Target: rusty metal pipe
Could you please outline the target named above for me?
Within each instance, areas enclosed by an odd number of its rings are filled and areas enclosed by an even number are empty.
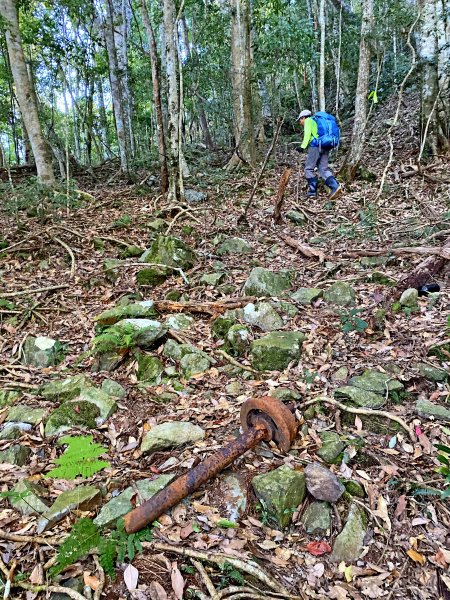
[[[178,503],[232,463],[235,459],[264,440],[269,441],[272,437],[272,432],[265,422],[261,419],[236,439],[214,454],[208,457],[194,468],[157,493],[148,500],[127,514],[124,519],[126,533],[134,533],[158,519],[164,512]]]

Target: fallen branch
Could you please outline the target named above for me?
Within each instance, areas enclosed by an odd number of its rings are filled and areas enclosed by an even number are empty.
[[[199,573],[203,582],[209,593],[212,600],[219,600],[220,597],[213,584],[210,578],[202,564],[198,561],[191,558],[192,563]]]
[[[164,234],[165,235],[169,235],[170,232],[176,222],[181,215],[188,213],[192,213],[192,210],[201,211],[208,210],[210,209],[205,207],[201,207],[194,209],[193,207],[189,207],[181,210],[175,216],[172,220]],[[194,215],[190,214],[190,217],[195,221],[201,224],[200,220],[195,217]]]
[[[59,586],[43,585],[33,585],[27,584],[20,582],[13,582],[11,587],[18,587],[31,592],[37,594],[41,592],[65,594],[74,600],[87,600],[86,596],[85,596],[74,590],[68,587]]]
[[[350,407],[333,399],[326,397],[318,397],[302,404],[302,408],[312,405],[316,403],[323,402],[337,407],[346,412],[359,415],[374,416],[380,416],[396,422],[407,432],[411,440],[415,443],[416,439],[414,433],[404,420],[397,416],[383,410]]]
[[[228,310],[241,307],[254,300],[254,297],[243,297],[238,299],[236,298],[214,302],[180,302],[165,300],[155,301],[154,305],[157,310],[161,312],[184,312],[203,313],[210,314],[214,316]]]
[[[195,550],[189,548],[177,546],[159,542],[143,542],[143,547],[152,548],[156,550],[163,551],[213,563],[222,566],[226,563],[243,572],[254,577],[275,591],[292,600],[296,599],[301,600],[300,597],[291,596],[288,590],[279,582],[274,579],[258,565],[252,561],[245,562],[242,560],[230,555],[219,553]]]
[[[280,235],[280,237],[286,244],[302,253],[305,256],[309,258],[318,258],[320,263],[323,263],[327,257],[322,250],[316,249],[295,239],[285,235]]]
[[[225,351],[221,349],[219,349],[214,352],[227,360],[231,364],[243,370],[253,373],[257,373],[257,371],[250,367],[245,365],[243,365],[231,356]]]
[[[24,290],[13,292],[1,293],[1,298],[13,297],[30,294],[35,294],[43,292],[50,291],[67,288],[72,286],[69,284],[61,284],[59,285],[51,286],[33,289],[32,288],[28,288]]]
[[[274,214],[273,216],[275,225],[279,223],[281,219],[281,210],[285,194],[285,191],[290,178],[292,172],[292,168],[286,168],[283,173],[280,180],[277,196],[275,201]]]
[[[9,533],[2,529],[0,529],[0,539],[21,543],[36,543],[42,545],[50,545],[48,546],[60,545],[64,540],[63,536],[48,537],[40,536],[27,535],[15,534]]]
[[[53,237],[52,239],[61,245],[68,252],[71,259],[70,277],[71,279],[74,275],[76,267],[76,263],[74,254],[71,248],[64,241],[57,237]]]
[[[440,256],[429,256],[418,264],[418,265],[397,284],[396,288],[397,290],[396,297],[398,297],[403,290],[409,288],[418,288],[430,282],[439,271],[444,267],[446,257]],[[450,237],[444,244],[443,249],[444,249],[450,252]]]

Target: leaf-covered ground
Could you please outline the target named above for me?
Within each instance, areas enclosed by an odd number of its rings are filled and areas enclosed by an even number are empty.
[[[431,382],[418,374],[412,363],[420,361],[449,370],[450,357],[444,348],[440,360],[427,354],[430,347],[448,340],[448,269],[444,266],[437,278],[442,292],[437,303],[421,297],[418,311],[391,311],[397,288],[370,281],[373,269],[399,282],[425,257],[412,253],[396,256],[384,266],[364,270],[357,258],[345,258],[347,251],[417,246],[441,246],[450,234],[449,160],[443,156],[429,162],[420,174],[414,161],[419,149],[415,130],[406,123],[415,110],[414,99],[409,98],[401,133],[394,135],[394,158],[380,194],[379,185],[389,152],[383,130],[395,111],[395,102],[373,121],[364,165],[376,175],[375,181],[356,180],[330,210],[323,190],[318,201],[304,201],[303,177],[297,173],[301,162],[286,139],[281,142],[258,187],[246,224],[237,223],[254,183],[254,175],[242,172],[231,175],[220,169],[227,159],[219,153],[206,158],[201,150],[193,158],[194,171],[186,186],[208,193],[207,201],[195,205],[172,207],[149,186],[123,184],[111,166],[77,178],[78,186],[93,196],[76,206],[46,205],[41,215],[13,208],[19,194],[6,190],[0,230],[7,247],[0,253],[0,387],[23,393],[22,403],[51,408],[36,392],[38,386],[58,376],[86,373],[97,383],[110,376],[124,386],[128,393],[113,416],[92,434],[106,448],[110,466],[86,481],[102,489],[106,497],[140,479],[162,473],[181,473],[237,435],[240,405],[248,398],[267,395],[280,387],[297,391],[302,398],[294,403],[301,428],[288,456],[273,447],[262,445],[237,460],[230,470],[243,474],[247,482],[247,509],[235,529],[217,526],[226,511],[221,478],[216,478],[161,518],[153,537],[160,543],[202,551],[216,550],[248,562],[254,560],[294,596],[317,598],[450,598],[450,514],[447,500],[439,499],[444,477],[437,473],[436,443],[449,444],[449,431],[443,423],[419,417],[413,408],[420,397],[445,405],[449,397],[448,384]],[[79,360],[94,338],[94,317],[130,293],[144,299],[163,300],[169,291],[179,291],[191,304],[241,296],[243,284],[253,266],[296,271],[292,291],[302,287],[326,287],[336,281],[348,281],[356,291],[358,312],[340,311],[321,300],[300,309],[286,327],[307,334],[300,363],[284,371],[259,374],[233,366],[217,352],[222,342],[211,336],[212,314],[193,312],[195,326],[176,335],[206,352],[218,361],[209,370],[186,381],[180,391],[163,384],[144,390],[137,385],[135,361],[131,358],[112,373],[91,374],[92,356]],[[250,479],[285,463],[299,470],[316,459],[322,430],[335,430],[348,441],[344,463],[330,468],[361,483],[367,495],[359,500],[369,518],[362,557],[353,566],[329,563],[326,552],[316,557],[309,542],[324,540],[331,545],[345,522],[345,513],[334,513],[330,536],[307,535],[299,521],[306,503],[294,513],[292,525],[282,531],[275,529],[258,508]],[[103,598],[176,598],[197,591],[199,597],[270,597],[267,586],[255,577],[204,562],[207,576],[188,557],[149,545],[132,560],[139,580],[134,592],[135,571],[123,563],[117,567],[117,580],[103,585]],[[343,412],[325,407],[305,423],[301,404],[318,396],[329,396],[339,386],[335,373],[344,366],[350,377],[370,368],[388,371],[393,365],[407,392],[388,410],[404,419],[415,433],[413,442],[405,431],[384,435],[367,432],[356,414],[347,427],[342,424]],[[149,224],[157,215],[165,219],[171,231],[195,248],[198,259],[193,269],[153,289],[136,287],[137,258],[127,258],[114,283],[106,279],[103,265],[106,258],[118,258],[125,245],[149,247]],[[20,515],[4,499],[0,505],[0,546],[5,575],[17,561],[13,580],[46,585],[43,568],[55,554],[55,544],[13,541],[10,534],[35,536],[37,518]],[[61,451],[38,425],[19,440],[32,448],[32,459],[23,467],[0,464],[3,493],[26,476],[44,487],[49,504],[62,492],[81,483],[43,477]],[[159,422],[190,421],[206,430],[206,439],[181,448],[147,455],[138,450],[143,433]],[[18,360],[26,337],[44,334],[67,344],[67,357],[60,366],[43,369],[26,367]],[[274,226],[272,214],[278,182],[287,163],[293,168],[282,211],[299,210],[306,222],[299,226],[285,220]],[[63,579],[84,575],[86,599],[99,584],[99,572],[91,555],[63,572]],[[255,250],[250,256],[217,256],[217,242],[232,235],[244,238]],[[94,516],[96,510],[72,513],[43,534],[62,539],[79,516]],[[203,274],[217,271],[216,261],[223,262],[227,280],[218,289],[198,283]],[[284,241],[285,235],[327,254],[324,261],[298,253]],[[33,599],[38,592],[13,587],[10,597]],[[366,322],[366,329],[346,331],[345,325],[356,317]],[[176,392],[176,400],[163,404],[159,400],[162,392]],[[374,320],[377,309],[388,310],[381,325]],[[238,596],[237,585],[246,587],[245,596]],[[422,488],[432,488],[431,496],[418,493]],[[0,451],[13,442],[0,440]],[[6,419],[7,409],[1,409],[0,423]],[[209,577],[216,591],[206,589]],[[236,359],[248,368],[247,358]],[[37,203],[28,197],[28,209]]]

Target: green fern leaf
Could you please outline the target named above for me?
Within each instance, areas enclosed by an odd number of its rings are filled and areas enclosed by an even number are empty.
[[[105,453],[108,449],[93,441],[93,436],[65,436],[60,439],[59,443],[68,445],[66,451],[59,458],[55,459],[55,463],[59,466],[51,470],[46,476],[49,477],[67,479],[74,479],[80,475],[84,478],[89,478],[95,473],[109,466],[108,462],[102,460],[98,460],[98,457]]]
[[[113,579],[115,575],[115,560],[117,551],[115,542],[110,539],[102,537],[98,545],[99,561],[105,572]]]
[[[72,565],[76,561],[86,555],[94,547],[98,546],[100,541],[100,533],[98,528],[91,519],[86,518],[82,518],[75,523],[69,535],[60,546],[56,559],[56,563],[50,572],[51,576],[55,576],[68,566]]]

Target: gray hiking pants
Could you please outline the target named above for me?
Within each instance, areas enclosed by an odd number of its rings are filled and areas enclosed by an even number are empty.
[[[329,150],[321,151],[318,146],[309,146],[307,153],[305,164],[305,175],[308,180],[316,177],[315,170],[317,168],[319,176],[325,181],[328,177],[333,176],[333,174],[328,165],[328,160]]]

